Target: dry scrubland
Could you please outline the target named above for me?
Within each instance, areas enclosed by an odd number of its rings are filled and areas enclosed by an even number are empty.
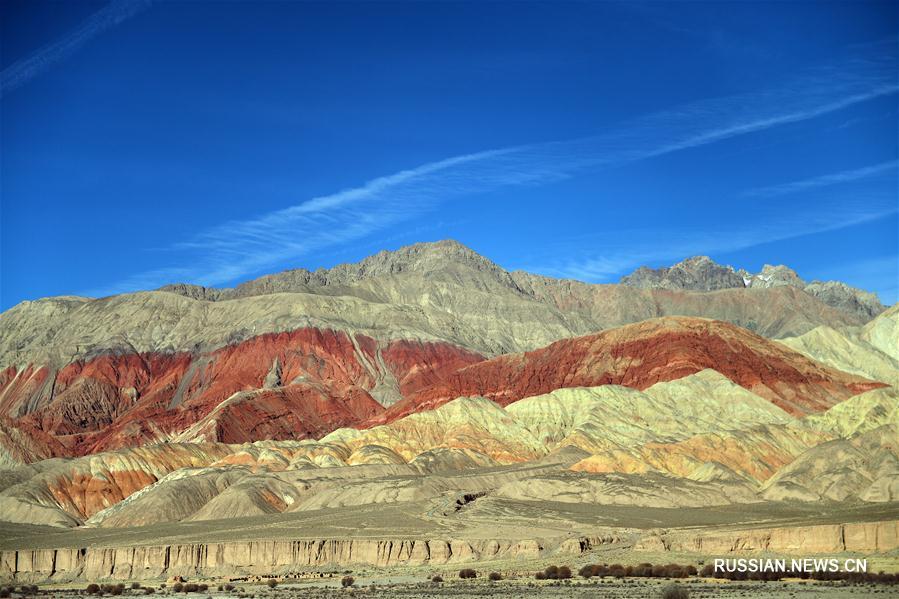
[[[258,583],[234,583],[231,592],[211,581],[206,591],[176,592],[171,584],[132,589],[128,584],[120,591],[112,590],[104,595],[130,597],[163,597],[183,599],[225,598],[236,599],[323,599],[335,597],[368,597],[422,599],[433,597],[500,597],[512,599],[537,596],[579,599],[595,598],[614,599],[681,599],[728,598],[767,599],[792,598],[852,599],[866,597],[899,597],[899,587],[873,584],[857,584],[799,581],[766,582],[724,582],[705,579],[690,579],[685,581],[630,579],[617,579],[554,581],[537,581],[524,577],[491,582],[480,572],[481,577],[474,580],[446,579],[442,582],[436,583],[406,575],[386,576],[358,575],[351,587],[343,588],[340,575],[322,580],[282,583],[274,588]],[[41,587],[35,592],[21,593],[19,587],[10,595],[14,598],[28,597],[64,599],[99,596],[85,592],[85,587],[71,588],[56,585]]]

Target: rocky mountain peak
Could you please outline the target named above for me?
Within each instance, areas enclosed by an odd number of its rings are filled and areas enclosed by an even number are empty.
[[[838,281],[814,281],[804,287],[804,291],[814,296],[826,304],[847,312],[859,314],[867,319],[871,319],[883,312],[886,308],[880,301],[876,294],[859,289]]]
[[[434,242],[424,242],[402,247],[396,250],[383,250],[358,262],[339,264],[331,268],[320,268],[314,271],[302,268],[288,270],[254,279],[240,284],[233,288],[214,288],[182,283],[166,285],[159,289],[205,301],[216,301],[285,292],[308,292],[310,288],[343,287],[356,284],[365,280],[407,273],[416,273],[426,276],[473,271],[477,274],[511,287],[515,286],[507,272],[493,262],[455,240],[447,239]]]
[[[806,282],[792,269],[783,265],[774,266],[769,264],[765,264],[760,272],[751,276],[750,281],[747,286],[751,287],[766,288],[781,286],[790,286],[802,289],[806,286]]]
[[[718,264],[707,256],[695,256],[686,259],[670,267],[664,267],[657,269],[651,269],[647,267],[641,267],[631,274],[620,279],[622,284],[647,289],[657,288],[702,291],[711,291],[745,286],[744,278],[731,267]]]
[[[404,272],[431,272],[461,266],[465,266],[484,271],[491,271],[497,273],[506,272],[496,264],[455,240],[448,239],[434,242],[424,242],[402,247],[394,251],[383,250],[356,263],[338,265],[330,269],[320,269],[315,272],[329,278],[350,278],[356,280],[369,277],[396,274]]]
[[[644,266],[637,269],[631,274],[621,278],[620,284],[647,289],[671,289],[695,291],[710,291],[732,288],[770,288],[787,286],[802,290],[830,306],[852,314],[856,314],[867,321],[884,311],[885,307],[874,294],[836,281],[806,283],[793,269],[783,265],[764,264],[760,272],[753,274],[743,269],[737,270],[730,266],[720,265],[707,256],[694,256],[668,267],[653,269]]]

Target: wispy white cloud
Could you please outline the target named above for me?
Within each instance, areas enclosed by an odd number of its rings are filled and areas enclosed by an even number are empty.
[[[886,173],[899,174],[899,161],[893,160],[860,168],[833,173],[817,177],[749,190],[742,195],[748,197],[772,197],[805,191],[858,180]]]
[[[149,7],[153,0],[114,0],[86,19],[76,28],[62,38],[42,48],[35,53],[5,68],[0,75],[0,97],[4,96],[40,74],[53,65],[69,57],[92,38],[136,15]]]
[[[780,88],[764,92],[706,100],[636,119],[589,138],[518,146],[457,156],[371,180],[363,185],[320,197],[249,220],[224,223],[170,248],[174,254],[182,254],[183,268],[155,270],[93,292],[97,295],[116,293],[172,282],[168,276],[177,271],[183,280],[206,285],[220,285],[279,266],[320,249],[354,241],[432,209],[436,204],[505,187],[544,184],[587,172],[697,147],[795,122],[811,119],[867,100],[898,92],[894,58],[886,57],[879,60],[853,60],[818,71]]]

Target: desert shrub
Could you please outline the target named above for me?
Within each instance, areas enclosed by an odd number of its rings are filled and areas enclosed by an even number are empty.
[[[685,570],[686,574],[690,576],[695,576],[699,573],[698,572],[696,567],[692,565],[686,565]]]
[[[140,589],[141,587],[140,583],[136,582],[132,582],[131,587],[131,589]]]
[[[502,580],[502,576],[500,573],[496,572],[491,572],[487,578],[491,581],[497,581]]]
[[[11,593],[9,589],[5,587],[1,588],[0,589],[0,598],[1,598],[5,599],[10,597]]]
[[[278,583],[277,581],[273,579],[269,579],[266,583],[269,588],[273,589],[277,587]]]
[[[436,575],[431,578],[431,580],[432,582],[437,583],[441,583],[444,581],[443,580],[442,576],[438,575]]]
[[[558,568],[557,575],[558,579],[570,579],[572,576],[572,572],[568,566],[562,566]]]
[[[537,572],[535,575],[535,579],[539,580],[543,580],[547,578],[545,572],[540,571],[542,572]]]
[[[198,585],[198,588],[199,592],[206,592],[208,589],[208,584],[202,583]]]
[[[608,568],[608,575],[618,578],[622,578],[626,575],[626,571],[624,567],[619,564],[614,564]]]
[[[224,589],[229,592],[234,590],[235,589],[234,585],[229,583],[224,585]]]
[[[345,588],[354,586],[355,581],[354,577],[347,575],[348,576],[344,576],[341,580],[341,586]]]
[[[155,590],[151,587],[147,587],[145,588],[144,589],[144,594],[147,595],[154,594]]]
[[[586,579],[588,579],[594,576],[594,565],[585,565],[578,570],[578,575]]]
[[[179,583],[175,583],[172,587],[173,592],[181,592],[185,589],[183,583],[177,582]]]
[[[97,594],[100,589],[99,585],[95,583],[89,583],[85,589],[85,591],[89,594]]]
[[[198,591],[199,589],[199,585],[195,583],[188,583],[184,585],[183,589],[185,593],[193,593]]]
[[[664,586],[661,592],[662,599],[689,599],[689,590],[675,583]]]
[[[558,574],[559,570],[558,566],[553,565],[547,566],[544,570],[545,579],[549,579],[553,580],[558,578]]]
[[[468,568],[460,570],[459,574],[459,578],[464,579],[473,579],[477,577],[477,572],[473,569]]]

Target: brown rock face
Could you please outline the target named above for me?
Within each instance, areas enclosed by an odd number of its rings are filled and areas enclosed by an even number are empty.
[[[716,370],[741,386],[769,400],[794,415],[822,411],[853,395],[883,385],[828,368],[743,329],[726,323],[701,319],[677,317],[650,320],[589,336],[559,341],[534,352],[502,356],[461,369],[443,382],[423,389],[370,422],[389,421],[417,411],[431,409],[457,397],[480,395],[505,405],[526,397],[546,393],[558,388],[615,384],[644,389],[657,382],[674,380],[707,368]]]

